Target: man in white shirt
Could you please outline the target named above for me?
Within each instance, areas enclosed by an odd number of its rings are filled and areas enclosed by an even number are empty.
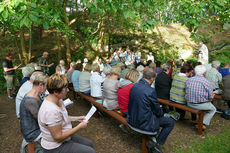
[[[65,61],[64,60],[60,60],[59,65],[61,68],[61,74],[65,74],[66,72],[65,65]]]
[[[86,58],[84,58],[83,67],[83,71],[85,67],[88,62],[88,59]]]
[[[152,53],[151,51],[147,57],[147,61],[151,60],[154,64],[154,55],[153,57]]]
[[[209,54],[208,51],[209,53],[207,46],[202,42],[201,41],[199,45],[200,45],[199,51],[198,49],[199,52],[198,57],[198,62],[201,62],[203,64],[208,64],[208,58]]]
[[[141,52],[139,51],[138,50],[135,54],[136,64],[140,62],[141,58]]]
[[[101,76],[99,72],[100,72],[100,68],[98,64],[96,63],[91,66],[93,67],[91,67],[93,72],[91,77],[90,79],[91,95],[92,97],[101,98],[102,96],[102,90],[101,86],[105,79]]]
[[[104,64],[102,63],[102,59],[100,57],[98,60],[98,64],[100,68],[100,72],[102,72],[104,68]]]

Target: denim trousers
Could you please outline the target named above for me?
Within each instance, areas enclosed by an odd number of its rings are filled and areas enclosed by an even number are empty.
[[[174,120],[171,118],[166,117],[163,117],[159,118],[159,120],[160,127],[162,127],[162,128],[159,133],[158,137],[156,139],[158,144],[163,145],[165,142],[168,136],[174,127]]]

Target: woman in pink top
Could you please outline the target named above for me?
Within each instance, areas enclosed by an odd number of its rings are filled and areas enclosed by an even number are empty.
[[[126,116],[128,112],[128,110],[129,97],[130,91],[133,85],[137,80],[139,76],[139,74],[137,70],[133,69],[132,69],[128,71],[125,77],[125,79],[120,80],[119,84],[118,85],[119,89],[118,87],[118,99],[119,109],[123,112]]]
[[[87,127],[88,122],[83,122],[85,116],[78,116],[80,117],[72,116],[68,116],[68,113],[63,103],[62,99],[64,99],[69,91],[67,87],[68,83],[68,79],[65,75],[53,74],[47,81],[47,89],[50,94],[46,97],[41,106],[38,115],[38,121],[42,134],[41,145],[45,153],[95,153],[93,145],[91,141],[75,134],[79,130]],[[76,126],[72,127],[71,121],[78,121],[81,123]]]

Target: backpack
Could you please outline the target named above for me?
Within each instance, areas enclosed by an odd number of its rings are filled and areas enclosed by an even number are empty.
[[[228,108],[228,109],[224,111],[221,115],[221,117],[222,117],[227,120],[230,120],[230,108]]]

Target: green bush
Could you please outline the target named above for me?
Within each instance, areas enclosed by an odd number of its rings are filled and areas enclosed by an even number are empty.
[[[223,49],[216,52],[211,53],[210,56],[210,61],[217,60],[221,62],[221,66],[224,66],[226,62],[230,62],[230,45],[228,46]]]
[[[1,65],[0,70],[0,86],[1,86],[0,90],[0,94],[2,94],[6,93],[6,83],[3,73],[3,68]]]

